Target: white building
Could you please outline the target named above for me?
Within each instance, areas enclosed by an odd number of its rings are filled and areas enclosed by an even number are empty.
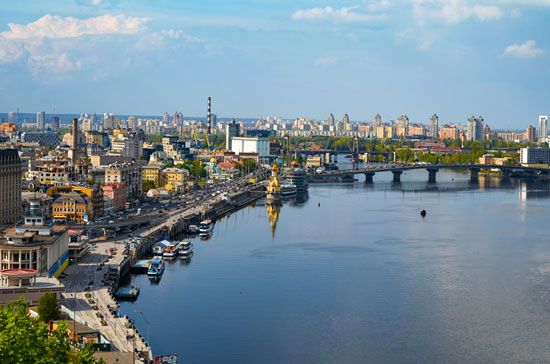
[[[36,117],[36,125],[37,129],[42,130],[44,129],[45,123],[45,112],[43,111],[39,112],[37,112]]]
[[[520,153],[520,162],[522,165],[543,164],[550,164],[550,148],[521,148]]]
[[[231,140],[231,149],[237,156],[241,153],[257,153],[259,157],[269,156],[270,149],[269,148],[269,141],[267,138],[257,137],[233,137]]]
[[[539,127],[538,132],[539,130],[538,141],[542,142],[546,141],[546,138],[548,134],[547,130],[548,116],[546,115],[543,115],[539,116]]]

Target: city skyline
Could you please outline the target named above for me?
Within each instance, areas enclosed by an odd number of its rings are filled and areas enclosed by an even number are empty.
[[[470,115],[481,115],[495,129],[522,129],[529,124],[537,126],[538,117],[549,113],[547,84],[550,79],[547,50],[549,41],[544,23],[550,12],[550,1],[486,1],[481,5],[467,0],[399,1],[351,1],[331,2],[289,1],[241,2],[237,4],[166,1],[161,10],[147,2],[67,0],[54,5],[27,1],[0,5],[0,94],[0,110],[7,112],[17,110],[68,113],[84,110],[108,110],[116,114],[160,115],[178,110],[187,115],[205,115],[207,96],[213,96],[213,112],[221,117],[233,115],[241,117],[281,116],[287,119],[302,117],[326,119],[331,112],[340,117],[347,113],[353,121],[369,120],[378,112],[390,120],[406,113],[413,121],[426,123],[435,111],[444,121],[464,123]]]

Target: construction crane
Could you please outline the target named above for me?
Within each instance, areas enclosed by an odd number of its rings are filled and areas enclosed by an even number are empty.
[[[206,144],[206,148],[210,150],[211,150],[211,146],[210,139],[208,133],[206,133],[204,134],[205,138],[203,139],[201,139],[197,132],[193,131],[192,132],[192,138],[195,142],[196,147],[200,150],[203,146],[203,144]]]

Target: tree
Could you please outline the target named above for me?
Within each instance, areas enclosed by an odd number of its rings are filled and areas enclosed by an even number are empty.
[[[0,307],[0,363],[37,363],[42,364],[73,363],[95,363],[90,354],[89,349],[82,351],[75,348],[71,348],[67,332],[67,326],[65,322],[60,322],[56,331],[50,332],[47,325],[44,321],[34,319],[28,315],[29,305],[22,296],[17,301],[8,302]]]
[[[145,193],[152,189],[156,187],[154,181],[146,180],[145,179],[142,183],[142,189],[144,193]]]
[[[59,307],[56,296],[50,292],[46,292],[40,299],[38,305],[38,313],[41,320],[47,323],[56,320],[59,316],[60,310],[59,312]]]

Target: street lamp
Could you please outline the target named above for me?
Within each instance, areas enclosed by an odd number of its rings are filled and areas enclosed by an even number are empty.
[[[150,324],[144,312],[137,310],[132,310],[135,312],[141,314],[143,318],[147,325],[147,341],[149,346],[151,345],[150,338]]]

